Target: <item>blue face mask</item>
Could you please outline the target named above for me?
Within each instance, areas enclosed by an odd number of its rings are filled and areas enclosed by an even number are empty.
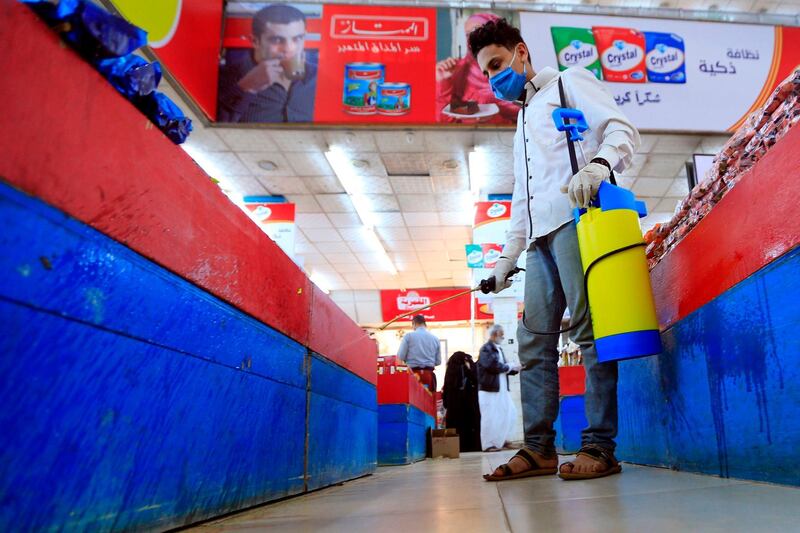
[[[510,101],[514,101],[518,100],[523,90],[526,80],[526,65],[523,65],[523,74],[516,72],[511,66],[516,58],[516,49],[511,61],[507,67],[497,74],[489,79],[490,84],[495,96],[499,99]]]

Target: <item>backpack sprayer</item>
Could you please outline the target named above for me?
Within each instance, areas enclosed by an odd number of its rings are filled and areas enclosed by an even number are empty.
[[[584,322],[590,308],[598,361],[605,362],[654,355],[662,351],[659,328],[651,287],[644,243],[638,219],[647,215],[646,205],[636,199],[632,192],[616,185],[612,170],[611,183],[602,182],[596,198],[587,209],[575,208],[574,216],[584,276],[584,289],[588,304],[581,316],[568,328],[552,331],[530,331],[538,335],[557,335],[574,330]],[[575,142],[584,140],[581,134],[589,128],[582,111],[567,107],[562,81],[558,80],[561,104],[552,114],[557,129],[566,133],[573,176],[579,172],[575,150]],[[480,290],[486,295],[496,288],[496,278],[492,276],[481,281],[478,286],[397,317],[378,328],[382,330],[398,320],[453,299]],[[506,280],[524,269],[517,268],[507,274]],[[522,370],[527,370],[531,366],[525,365]]]

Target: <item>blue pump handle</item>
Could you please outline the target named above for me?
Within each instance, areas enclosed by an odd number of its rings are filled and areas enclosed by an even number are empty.
[[[647,217],[647,207],[645,202],[636,200],[634,193],[624,188],[604,181],[600,186],[596,198],[592,201],[591,206],[600,208],[604,211],[608,211],[618,209],[628,209],[637,212],[639,218]],[[587,209],[575,208],[573,213],[576,223],[580,221],[580,216],[586,212]]]
[[[584,139],[581,133],[589,129],[589,127],[583,113],[577,109],[560,107],[555,109],[552,114],[556,129],[559,131],[569,131],[571,141],[582,141]],[[569,119],[575,122],[565,123],[565,119]]]

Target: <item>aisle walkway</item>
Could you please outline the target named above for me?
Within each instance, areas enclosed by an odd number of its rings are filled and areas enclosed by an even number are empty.
[[[375,475],[297,498],[265,506],[204,525],[193,530],[200,533],[228,531],[303,531],[416,533],[429,531],[446,532],[635,532],[717,531],[721,532],[800,531],[800,489],[683,473],[625,464],[622,475],[589,482],[564,482],[553,476],[495,484],[484,482],[480,476],[511,453],[491,454],[465,454],[459,460],[436,459],[404,467],[380,468]]]

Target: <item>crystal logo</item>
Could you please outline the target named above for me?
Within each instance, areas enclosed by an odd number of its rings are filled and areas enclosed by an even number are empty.
[[[647,54],[646,59],[647,65],[650,70],[657,73],[668,73],[676,70],[684,64],[684,54],[682,50],[662,44],[659,44]]]
[[[257,207],[254,211],[254,215],[260,219],[267,219],[271,216],[272,210],[267,207],[262,205]]]
[[[470,252],[467,259],[469,264],[477,264],[483,261],[483,254],[481,250],[475,250],[471,252]]]
[[[570,45],[561,50],[558,55],[558,59],[561,64],[569,67],[574,66],[586,66],[591,64],[597,60],[597,50],[594,45],[577,40],[573,40]]]
[[[501,252],[496,249],[491,249],[486,252],[484,257],[484,261],[487,266],[496,263],[500,256]]]
[[[497,218],[503,216],[507,211],[506,206],[500,203],[495,203],[489,207],[487,211],[487,216],[491,218]]]
[[[628,71],[638,66],[643,56],[643,52],[642,48],[633,44],[620,40],[615,40],[612,46],[603,51],[601,59],[605,68],[614,71]]]

